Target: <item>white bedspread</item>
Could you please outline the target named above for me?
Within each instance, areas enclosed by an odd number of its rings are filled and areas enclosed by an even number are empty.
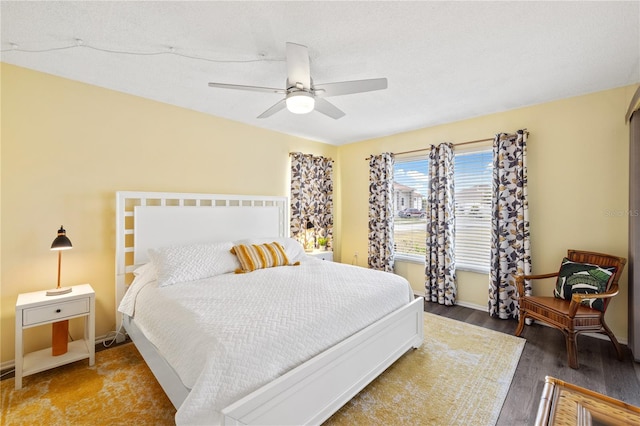
[[[207,279],[159,288],[154,280],[129,289],[119,309],[134,314],[136,324],[159,350],[191,391],[176,415],[176,424],[217,424],[222,421],[220,410],[414,299],[412,291],[406,279],[393,274],[309,258],[299,266],[271,268],[244,274],[226,274]]]

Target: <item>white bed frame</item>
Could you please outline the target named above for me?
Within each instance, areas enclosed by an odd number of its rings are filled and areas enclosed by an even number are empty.
[[[419,347],[423,340],[423,298],[417,299],[222,410],[225,425],[288,425],[321,424],[408,350]],[[116,309],[133,278],[132,273],[136,266],[146,262],[148,248],[195,242],[234,240],[253,237],[289,236],[288,210],[289,206],[287,197],[145,192],[116,192]],[[175,407],[180,406],[189,393],[175,372],[136,326],[133,319],[116,311],[117,328],[122,324]]]

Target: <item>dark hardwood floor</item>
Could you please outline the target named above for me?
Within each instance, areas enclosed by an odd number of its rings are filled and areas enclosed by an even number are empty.
[[[564,336],[560,331],[546,326],[535,324],[525,328],[521,336],[527,340],[497,424],[501,426],[530,425],[534,423],[541,393],[543,389],[545,376],[551,376],[598,392],[636,406],[640,406],[640,364],[634,362],[631,353],[627,347],[623,346],[625,354],[624,361],[617,361],[614,347],[610,341],[582,335],[578,339],[578,351],[579,369],[575,370],[568,367]],[[458,306],[448,307],[434,303],[426,302],[424,311],[513,335],[517,325],[516,320],[502,320],[490,317],[486,312]]]

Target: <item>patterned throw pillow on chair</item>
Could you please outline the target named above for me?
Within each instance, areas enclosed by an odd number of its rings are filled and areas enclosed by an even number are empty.
[[[559,273],[554,292],[555,297],[571,301],[572,293],[598,293],[605,292],[609,280],[616,270],[616,267],[600,267],[597,265],[573,262],[564,257]],[[592,299],[584,299],[582,304],[597,310],[604,311],[604,306],[603,299],[594,298]]]

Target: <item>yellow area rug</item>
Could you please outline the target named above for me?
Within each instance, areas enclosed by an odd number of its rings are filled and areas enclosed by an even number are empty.
[[[327,421],[324,425],[494,425],[498,417],[524,346],[523,339],[430,314],[425,313],[425,342],[421,347],[406,354]],[[96,365],[90,368],[86,360],[23,378],[23,389],[15,391],[13,378],[1,382],[2,425],[174,425],[175,410],[147,367],[133,344],[126,344],[96,353]]]
[[[2,415],[0,425],[39,425],[43,426],[74,425],[167,425],[174,424],[175,409],[138,352],[132,343],[127,344],[96,352],[96,363],[93,367],[88,367],[88,360],[80,361],[23,378],[23,389],[15,390],[14,378],[1,381]]]
[[[467,425],[482,426],[495,425],[508,391],[525,343],[524,339],[443,317],[424,313],[424,342],[421,347],[404,355],[327,421],[324,426],[345,425]]]

